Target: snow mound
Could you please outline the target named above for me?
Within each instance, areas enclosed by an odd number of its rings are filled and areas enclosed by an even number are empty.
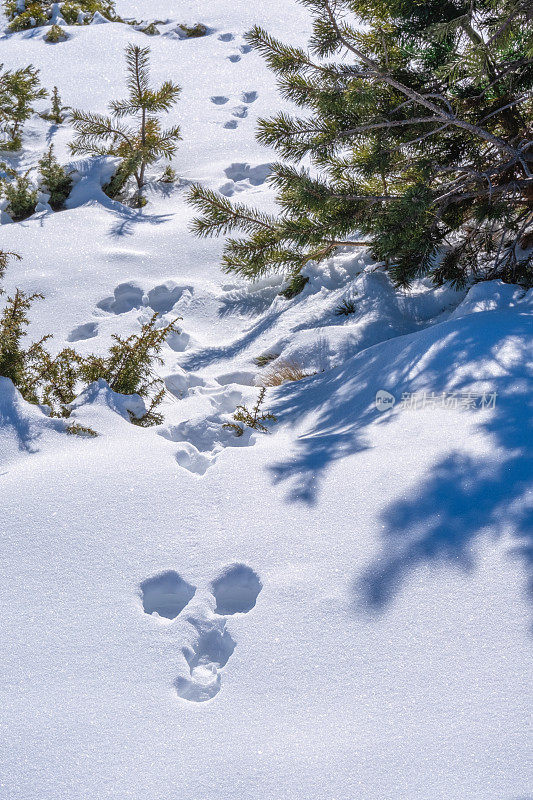
[[[54,434],[64,431],[65,425],[64,421],[51,419],[41,407],[26,402],[19,391],[15,387],[10,379],[0,376],[0,451],[2,463],[19,454],[34,453],[39,450],[43,441],[50,442]]]
[[[71,411],[70,419],[101,432],[114,432],[118,421],[119,425],[124,421],[131,425],[131,414],[136,417],[142,417],[146,412],[146,407],[142,398],[138,394],[124,395],[114,392],[105,380],[101,378],[88,386],[69,407]]]
[[[512,308],[518,305],[523,306],[532,300],[532,291],[529,292],[525,301],[526,291],[517,286],[506,284],[499,280],[494,280],[474,285],[469,291],[465,298],[451,314],[451,318],[457,318],[468,314],[500,309]]]

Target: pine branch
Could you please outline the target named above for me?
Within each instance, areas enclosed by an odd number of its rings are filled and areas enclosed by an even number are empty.
[[[194,184],[190,189],[186,201],[202,213],[203,217],[196,218],[192,221],[191,230],[199,236],[225,235],[235,229],[250,233],[254,233],[261,230],[274,230],[276,222],[272,216],[253,210],[240,203],[232,204],[229,200],[218,193],[207,189],[198,184]]]
[[[451,124],[468,131],[488,142],[509,155],[516,156],[518,151],[503,140],[493,135],[480,127],[459,119],[452,114],[444,112],[440,107],[413,89],[403,84],[391,76],[383,72],[376,61],[364,55],[361,50],[353,46],[344,35],[337,23],[331,7],[331,1],[327,0],[323,5],[329,17],[332,25],[337,32],[338,42],[351,52],[361,61],[368,66],[374,78],[387,84],[404,94],[418,104],[426,108],[442,119],[447,124]]]

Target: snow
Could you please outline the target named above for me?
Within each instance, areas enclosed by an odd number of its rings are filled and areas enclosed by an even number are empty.
[[[43,28],[2,37],[2,60],[8,68],[34,63],[47,87],[58,86],[64,104],[99,111],[124,92],[123,47],[129,41],[151,46],[153,81],[171,77],[184,89],[168,123],[181,123],[183,139],[172,164],[181,180],[173,187],[152,182],[147,208],[135,211],[108,199],[100,189],[114,169],[112,159],[80,160],[68,210],[55,214],[45,207],[26,222],[2,225],[2,247],[24,256],[8,268],[4,287],[45,294],[32,310],[31,338],[54,331],[51,350],[73,345],[80,353],[105,353],[115,333],[129,336],[157,311],[162,325],[179,316],[179,332],[169,336],[159,371],[168,389],[162,426],[145,429],[130,424],[128,410],[142,414],[142,399],[121,397],[100,380],[77,397],[69,420],[54,419],[24,401],[6,378],[0,378],[0,465],[2,549],[2,759],[0,796],[9,800],[123,800],[239,800],[259,796],[264,800],[434,800],[523,800],[533,793],[530,764],[531,476],[531,293],[496,281],[459,291],[418,282],[410,292],[396,292],[365,251],[341,252],[324,264],[307,266],[305,290],[290,302],[279,296],[282,280],[274,275],[250,285],[220,272],[221,241],[197,240],[187,231],[192,212],[184,202],[186,183],[198,180],[238,200],[272,210],[273,196],[266,179],[273,155],[252,137],[257,118],[288,107],[258,55],[247,51],[243,34],[255,21],[296,44],[305,44],[310,22],[302,6],[274,0],[260,7],[238,0],[211,3],[154,1],[118,0],[118,13],[141,20],[164,19],[161,36],[149,37],[115,22],[68,28],[69,40],[49,46]],[[297,361],[310,377],[267,391],[264,408],[277,416],[267,435],[246,429],[241,438],[225,427],[238,404],[253,407],[264,372],[254,361],[261,354]],[[34,166],[50,140],[64,163],[72,130],[34,118],[28,123],[18,168]],[[207,24],[208,36],[182,40],[177,26]],[[96,438],[68,436],[64,430],[71,421],[98,431]],[[382,389],[395,397],[393,406],[381,413],[374,398]],[[334,312],[345,297],[354,300],[355,312],[346,318]]]

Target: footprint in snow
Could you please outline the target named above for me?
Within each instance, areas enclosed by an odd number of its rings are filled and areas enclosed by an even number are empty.
[[[252,568],[242,563],[235,563],[225,568],[212,582],[199,601],[189,605],[198,591],[175,571],[168,571],[143,581],[139,587],[144,613],[173,621],[181,616],[186,625],[180,628],[180,632],[187,640],[180,645],[186,666],[183,674],[177,677],[174,686],[179,697],[190,702],[204,702],[216,696],[221,688],[222,671],[235,650],[236,643],[226,628],[227,616],[248,613],[255,605],[262,586],[260,578]],[[189,613],[184,612],[189,607]]]
[[[235,63],[241,60],[241,56],[237,53],[234,53],[227,56],[227,58],[230,62]]]
[[[245,118],[248,114],[248,110],[246,106],[244,105],[241,105],[234,107],[231,113],[235,117],[241,118]]]
[[[154,312],[161,315],[169,313],[180,300],[185,301],[191,297],[194,290],[192,286],[177,285],[172,281],[156,286],[145,293],[141,286],[132,281],[119,284],[113,291],[113,296],[104,298],[96,304],[99,310],[118,315],[123,314],[135,309],[149,308]],[[83,335],[85,329],[90,332],[88,326],[79,326],[71,335],[82,333]],[[89,338],[96,333],[90,333],[90,335],[80,336],[78,338]]]
[[[242,102],[249,104],[253,103],[257,98],[258,96],[258,92],[256,91],[247,91],[249,92],[244,92],[241,94],[241,98]]]
[[[98,326],[96,322],[88,322],[90,323],[81,324],[71,331],[67,338],[67,341],[73,342],[85,340],[96,337],[98,333]]]
[[[240,119],[247,117],[248,113],[248,109],[247,106],[254,102],[258,96],[258,92],[254,90],[242,92],[240,96],[241,104],[234,107],[231,112],[233,117]],[[229,100],[228,96],[222,95],[211,96],[210,100],[213,104],[222,106],[226,104]],[[223,123],[223,127],[229,129],[235,129],[238,124],[236,120],[229,120]],[[240,56],[229,56],[230,60],[239,60]]]
[[[225,175],[228,180],[219,187],[219,191],[230,198],[234,193],[264,184],[271,172],[271,166],[269,163],[253,166],[244,162],[237,162],[232,164],[224,170]]]

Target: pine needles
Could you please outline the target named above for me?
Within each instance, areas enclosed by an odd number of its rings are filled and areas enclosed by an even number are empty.
[[[224,423],[222,427],[232,430],[238,438],[243,435],[245,426],[263,433],[268,433],[268,428],[264,423],[269,421],[273,422],[277,422],[277,417],[270,412],[265,412],[261,410],[264,400],[266,392],[266,388],[262,387],[260,391],[255,406],[250,410],[244,405],[238,405],[236,410],[233,415],[233,422]]]
[[[530,2],[467,0],[444,4],[436,0],[414,4],[388,0],[302,0],[315,19],[308,52],[279,41],[257,26],[246,37],[277,76],[281,93],[307,112],[302,118],[283,112],[258,122],[257,138],[263,145],[275,148],[285,162],[274,164],[269,180],[276,191],[280,214],[270,217],[196,186],[188,198],[200,214],[191,227],[200,235],[228,235],[239,230],[241,237],[226,240],[222,268],[252,279],[272,271],[295,277],[310,259],[319,262],[340,248],[368,246],[398,286],[407,287],[417,277],[429,275],[437,285],[447,281],[455,285],[497,277],[529,286],[533,283],[532,250],[523,251],[533,232],[533,117],[532,88],[533,8]],[[303,159],[312,166],[298,166]]]
[[[135,178],[137,190],[133,201],[134,205],[141,206],[145,204],[143,193],[147,167],[161,158],[170,160],[174,154],[181,136],[179,126],[163,129],[159,118],[161,114],[169,112],[179,96],[180,88],[170,80],[165,81],[158,89],[151,88],[149,82],[149,61],[150,49],[128,44],[126,51],[127,79],[128,96],[122,100],[111,101],[109,105],[110,116],[87,112],[78,109],[72,110],[71,121],[78,135],[70,145],[71,153],[78,155],[112,155],[121,158],[119,169],[120,179],[109,184],[107,190],[117,193],[122,190],[131,175]],[[134,118],[134,123],[123,122],[128,118]]]

